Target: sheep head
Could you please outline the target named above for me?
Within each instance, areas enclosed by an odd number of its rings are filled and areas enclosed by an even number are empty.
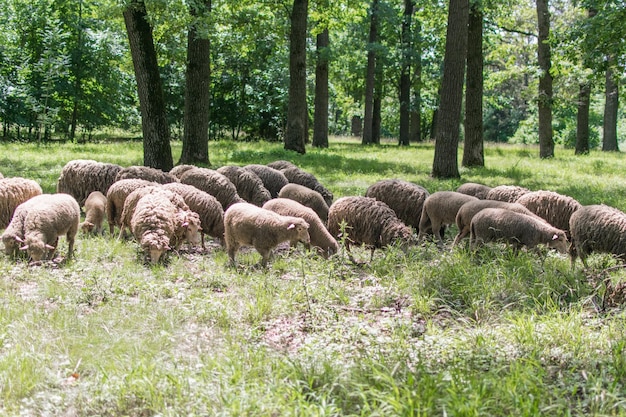
[[[141,240],[141,246],[144,252],[149,255],[151,264],[155,264],[158,263],[161,257],[166,251],[170,250],[169,242],[169,238],[163,234],[153,231],[148,231],[142,235]]]
[[[198,214],[192,211],[179,211],[177,214],[177,229],[181,231],[180,235],[191,244],[196,245],[200,243],[201,239],[200,230],[201,232],[201,223],[200,218]]]
[[[310,236],[308,232],[309,224],[304,220],[300,218],[294,218],[287,227],[287,230],[294,235],[295,235],[295,239],[291,239],[291,242],[295,240],[306,244],[310,244]]]
[[[55,251],[56,247],[48,244],[40,239],[27,239],[23,246],[19,249],[27,252],[31,260],[36,262],[41,260],[47,258],[49,251]]]
[[[550,242],[549,241],[548,246],[555,249],[561,253],[568,253],[569,249],[569,243],[567,239],[566,235],[564,231],[558,231],[552,235]]]
[[[95,226],[93,223],[86,221],[85,221],[80,224],[80,227],[83,233],[87,234],[92,232]]]

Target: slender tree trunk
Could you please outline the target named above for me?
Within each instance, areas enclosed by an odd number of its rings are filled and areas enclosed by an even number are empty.
[[[589,153],[589,118],[590,100],[591,86],[589,81],[579,85],[579,94],[577,106],[577,126],[575,150],[575,154],[579,155]]]
[[[410,143],[410,90],[411,84],[410,75],[411,53],[411,22],[414,4],[414,0],[404,0],[404,9],[401,34],[401,41],[402,55],[401,70],[399,86],[400,116],[399,137],[399,145],[407,147]]]
[[[414,42],[413,51],[416,56],[412,61],[413,63],[413,103],[411,107],[410,124],[410,140],[420,142],[422,138],[421,96],[422,83],[421,44],[421,30],[419,22],[417,21],[414,29],[416,42]]]
[[[329,98],[328,85],[329,63],[329,32],[327,27],[322,32],[317,35],[317,57],[315,81],[315,103],[314,116],[313,147],[328,148],[329,144],[328,139],[328,122],[329,116],[328,112]]]
[[[433,164],[432,176],[436,178],[460,178],[457,159],[460,130],[464,75],[467,53],[468,22],[469,16],[469,0],[450,0],[445,49],[443,78],[435,137],[435,152]]]
[[[538,20],[538,63],[541,71],[541,75],[539,79],[538,112],[539,124],[538,129],[540,152],[540,158],[550,158],[554,157],[554,145],[552,123],[553,80],[550,72],[551,66],[551,52],[549,43],[550,25],[550,15],[548,5],[548,0],[536,0],[536,5]]]
[[[363,132],[362,145],[370,144],[374,143],[373,138],[374,98],[375,81],[376,71],[376,53],[374,46],[378,38],[378,0],[372,0],[370,22],[370,26],[367,61],[367,68],[365,88],[365,107],[363,125]]]
[[[289,69],[290,75],[288,109],[284,148],[287,150],[292,150],[302,154],[306,153],[305,144],[308,140],[308,117],[306,97],[306,44],[308,5],[308,0],[294,0],[291,18],[290,47],[290,56]]]
[[[82,67],[83,32],[82,13],[82,0],[80,0],[79,4],[77,32],[77,57],[73,65],[75,78],[72,111],[70,122],[69,140],[74,141],[78,122],[79,104],[81,96],[83,68]]]
[[[466,90],[465,115],[465,139],[462,165],[466,167],[484,166],[483,125],[483,53],[482,49],[483,15],[480,5],[472,0],[470,8],[468,30]]]
[[[184,112],[184,129],[181,155],[179,164],[203,164],[210,165],[208,150],[208,131],[210,112],[210,41],[207,34],[198,30],[198,26],[201,22],[211,12],[211,0],[201,0],[189,3],[190,13],[193,20],[188,30],[187,59]]]
[[[128,35],[131,53],[134,67],[142,118],[144,165],[168,171],[173,167],[173,161],[170,144],[170,135],[156,53],[153,42],[152,29],[148,23],[145,5],[142,0],[133,0],[126,8],[123,13]]]
[[[619,99],[618,85],[615,80],[612,65],[614,58],[610,58],[606,72],[605,95],[605,104],[603,126],[603,142],[602,151],[619,151],[617,137],[617,122]]]
[[[383,78],[381,72],[376,76],[377,80],[377,87],[375,90],[373,105],[372,132],[372,144],[380,144],[381,136],[382,119],[381,115],[382,107],[382,88]]]

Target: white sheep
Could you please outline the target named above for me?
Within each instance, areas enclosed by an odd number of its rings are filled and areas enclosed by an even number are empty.
[[[432,233],[435,237],[439,246],[443,246],[443,239],[441,235],[441,230],[444,226],[456,223],[456,217],[458,212],[462,205],[470,201],[478,201],[478,198],[465,194],[453,191],[438,191],[428,196],[424,202],[419,227],[418,241],[422,241],[427,235]]]
[[[0,179],[0,229],[6,228],[12,219],[16,207],[33,197],[43,193],[41,186],[34,180],[18,177],[4,178]]]
[[[102,231],[102,227],[107,205],[107,198],[101,191],[93,191],[88,197],[85,202],[84,208],[86,216],[85,221],[80,224],[80,227],[83,233],[89,233],[100,234]]]
[[[178,211],[172,202],[158,193],[146,194],[139,199],[131,217],[130,228],[135,238],[140,245],[142,249],[149,257],[152,264],[158,263],[164,253],[172,248],[171,242],[174,238],[176,230],[176,218]]]

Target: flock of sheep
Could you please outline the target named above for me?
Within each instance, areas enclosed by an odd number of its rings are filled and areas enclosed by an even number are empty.
[[[419,185],[399,179],[385,179],[372,184],[363,196],[349,196],[333,201],[333,194],[312,175],[287,161],[276,161],[266,165],[225,166],[216,170],[181,164],[168,172],[141,166],[126,167],[89,160],[72,160],[64,166],[57,183],[57,194],[44,194],[36,181],[20,177],[0,178],[0,228],[5,228],[2,238],[6,254],[15,258],[24,252],[34,262],[53,258],[60,238],[65,235],[68,245],[67,257],[72,258],[76,235],[80,229],[85,233],[102,233],[105,217],[112,236],[118,227],[120,237],[126,236],[128,229],[152,265],[161,262],[164,254],[185,244],[205,246],[205,234],[218,240],[226,247],[231,264],[236,265],[236,254],[241,246],[253,246],[262,257],[261,265],[266,266],[274,248],[285,241],[295,246],[300,241],[326,258],[338,251],[340,241],[353,261],[350,249],[352,245],[366,245],[373,250],[396,244],[404,249],[432,238],[442,247],[445,227],[454,224],[459,228],[453,246],[469,235],[472,250],[487,242],[505,242],[517,248],[523,246],[533,248],[541,244],[570,254],[572,266],[578,256],[586,266],[586,258],[592,252],[606,252],[626,259],[626,213],[603,204],[584,206],[572,198],[552,191],[531,191],[522,187],[505,185],[493,187],[475,183],[465,183],[456,190],[430,193]],[[86,215],[81,224],[81,206]]]

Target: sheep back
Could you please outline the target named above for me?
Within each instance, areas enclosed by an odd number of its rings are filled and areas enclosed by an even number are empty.
[[[320,193],[329,207],[333,202],[333,194],[327,188],[322,185],[314,175],[294,166],[281,170],[290,183],[294,183],[302,185]]]
[[[235,186],[227,177],[214,170],[206,168],[195,168],[187,171],[182,175],[181,180],[182,183],[191,185],[214,196],[221,204],[224,211],[233,204],[244,201],[239,195]]]
[[[179,182],[178,178],[170,173],[162,171],[162,170],[146,166],[132,166],[121,169],[116,177],[116,181],[119,181],[123,179],[141,179],[162,184],[174,182]]]
[[[272,198],[270,192],[265,187],[259,176],[252,171],[233,165],[219,167],[217,171],[228,178],[235,186],[240,197],[246,201],[260,207],[266,202]]]
[[[570,248],[571,265],[574,266],[576,257],[580,257],[585,267],[587,256],[593,252],[613,254],[626,262],[626,213],[616,208],[600,204],[583,206],[573,213],[570,218],[569,228],[571,235],[572,244]]]
[[[126,198],[120,219],[120,237],[124,237],[124,231],[126,227],[130,228],[132,217],[140,199],[146,195],[151,194],[157,194],[160,198],[169,200],[178,209],[184,211],[189,209],[188,205],[184,201],[184,199],[178,194],[168,190],[164,190],[160,184],[155,186],[148,186],[139,188],[130,193]]]
[[[328,212],[329,208],[327,204],[320,193],[302,185],[293,183],[288,183],[280,191],[278,195],[279,198],[284,198],[293,200],[303,205],[312,209],[318,216],[325,225],[328,219]]]
[[[509,202],[515,202],[523,195],[531,191],[525,187],[510,185],[501,185],[493,188],[487,193],[486,199],[502,201]]]
[[[21,204],[35,196],[43,194],[41,186],[36,181],[20,177],[12,177],[10,178],[4,178],[0,179],[0,229],[6,228],[9,224],[14,214],[15,209]]]
[[[106,195],[109,188],[115,181],[117,174],[123,169],[119,165],[107,163],[103,163],[92,160],[71,160],[63,167],[56,186],[57,193],[66,193],[72,195],[78,202],[81,207],[91,192],[95,191],[99,191]]]
[[[492,189],[492,187],[483,184],[471,182],[467,182],[459,186],[456,191],[461,193],[473,196],[480,199],[486,199],[487,195]]]
[[[418,229],[424,202],[430,194],[425,188],[410,182],[398,179],[385,179],[377,182],[369,186],[366,191],[365,196],[374,198],[387,204],[406,225]]]
[[[527,193],[521,196],[516,202],[524,206],[534,213],[542,218],[555,227],[564,230],[569,233],[569,221],[573,213],[583,206],[578,201],[571,197],[554,192],[541,190]]]
[[[100,234],[102,230],[102,226],[105,215],[107,204],[107,198],[101,191],[93,191],[86,200],[84,207],[86,216],[84,222],[80,224],[81,230],[85,233],[91,233]]]
[[[107,206],[106,211],[110,234],[113,234],[115,226],[121,227],[122,213],[127,196],[137,189],[149,186],[157,186],[158,183],[140,179],[123,179],[118,181],[117,181],[111,185],[106,195],[107,201]]]
[[[294,167],[298,167],[296,165],[289,161],[283,160],[277,160],[272,162],[271,162],[266,165],[267,166],[274,169],[281,170]]]
[[[282,172],[274,168],[265,165],[255,164],[244,166],[244,169],[249,170],[257,174],[263,183],[264,187],[270,192],[272,198],[277,198],[280,191],[289,181]]]
[[[197,168],[197,166],[188,164],[182,164],[174,167],[168,172],[179,180],[185,172],[191,169],[196,168]]]
[[[456,223],[456,217],[459,210],[463,204],[472,201],[479,201],[476,197],[453,191],[439,191],[429,195],[425,200],[420,219],[418,240],[422,240],[426,236],[432,233],[435,237],[439,245],[443,245],[443,239],[441,235],[441,227]]]

